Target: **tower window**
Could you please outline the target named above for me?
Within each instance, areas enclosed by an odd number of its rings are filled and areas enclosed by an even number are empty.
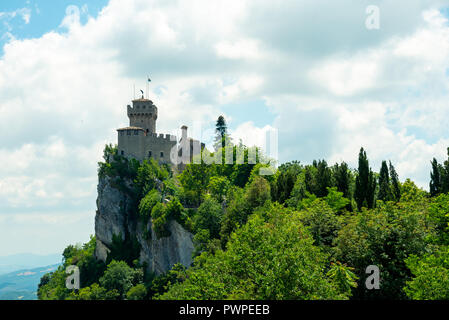
[[[152,151],[149,151],[148,153],[148,157],[151,158],[152,156]]]
[[[160,154],[161,159],[162,158],[164,157],[164,153],[162,151]]]

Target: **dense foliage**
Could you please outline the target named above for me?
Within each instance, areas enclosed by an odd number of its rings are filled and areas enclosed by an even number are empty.
[[[43,275],[38,291],[39,299],[127,299],[131,300],[150,299],[449,299],[449,159],[440,165],[434,158],[431,168],[430,194],[419,188],[408,179],[401,183],[392,162],[382,161],[379,174],[372,170],[365,149],[360,150],[357,169],[350,169],[345,162],[329,165],[324,159],[305,164],[295,161],[280,165],[274,175],[261,175],[261,169],[269,167],[259,149],[231,144],[224,118],[220,117],[217,122],[214,153],[206,155],[219,160],[211,165],[203,160],[186,166],[182,173],[152,160],[140,162],[119,156],[116,147],[106,145],[103,162],[99,164],[99,176],[111,179],[112,185],[130,197],[130,217],[140,223],[148,242],[153,235],[159,238],[170,236],[168,225],[173,219],[194,234],[193,266],[176,265],[166,273],[155,277],[145,265],[139,265],[140,248],[134,234],[115,235],[105,264],[94,259],[95,237],[84,245],[70,246],[63,251],[63,264],[54,273]],[[81,270],[81,289],[73,292],[65,288],[65,267],[76,264]],[[365,287],[366,268],[372,264],[380,268],[380,290],[370,290]],[[227,164],[224,159],[230,155],[234,164]]]

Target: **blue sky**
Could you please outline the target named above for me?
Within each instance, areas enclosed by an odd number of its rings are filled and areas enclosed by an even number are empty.
[[[33,38],[39,38],[45,33],[54,30],[58,30],[64,16],[66,9],[69,5],[73,5],[77,6],[82,10],[83,6],[86,11],[81,16],[81,22],[85,23],[89,16],[96,17],[99,11],[107,4],[108,0],[97,0],[88,2],[81,0],[61,0],[57,1],[49,0],[17,0],[13,1],[2,1],[0,4],[0,12],[7,12],[11,13],[21,9],[27,9],[23,12],[30,14],[30,19],[28,23],[25,22],[22,15],[18,14],[12,18],[6,18],[0,19],[1,24],[0,29],[2,36],[10,29],[3,23],[7,22],[10,26],[12,35],[18,39]],[[1,50],[3,46],[8,40],[8,37],[2,37],[0,41]]]
[[[85,242],[94,231],[96,188],[96,167],[105,144],[116,142],[116,128],[127,125],[126,106],[133,97],[133,87],[144,90],[147,73],[152,79],[149,95],[159,109],[157,132],[175,134],[183,123],[192,128],[198,121],[203,128],[211,130],[218,115],[225,115],[235,142],[242,138],[247,145],[258,144],[269,130],[278,130],[280,162],[299,160],[304,163],[323,158],[332,164],[343,160],[356,168],[358,151],[362,145],[366,149],[373,169],[378,170],[382,160],[392,160],[402,180],[412,178],[420,187],[427,188],[431,159],[445,160],[449,140],[447,121],[449,114],[449,32],[447,4],[443,1],[407,1],[295,0],[278,3],[269,0],[228,2],[197,0],[187,1],[145,0],[45,1],[0,1],[0,244],[0,255],[28,252],[45,254],[59,252],[70,243]],[[374,3],[380,8],[380,29],[366,29],[366,7]]]

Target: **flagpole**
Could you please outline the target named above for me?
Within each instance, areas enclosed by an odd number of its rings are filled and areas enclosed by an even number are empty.
[[[148,75],[147,77],[147,99],[149,99],[149,79],[150,79]]]

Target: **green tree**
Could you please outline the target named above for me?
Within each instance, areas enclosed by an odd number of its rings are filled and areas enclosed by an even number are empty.
[[[303,199],[310,195],[309,191],[307,190],[306,177],[306,170],[303,170],[298,176],[291,193],[290,198],[286,200],[286,202],[287,206],[295,208],[299,208]]]
[[[435,224],[437,232],[435,236],[436,243],[445,245],[449,245],[449,194],[440,194],[440,195],[432,199],[429,206],[429,216],[432,222]]]
[[[436,252],[432,254],[427,254],[422,257],[415,255],[413,255],[406,259],[407,268],[408,266],[413,274],[413,278],[407,282],[404,291],[410,299],[419,300],[449,300],[449,247],[446,246],[441,248]]]
[[[379,175],[379,186],[378,199],[384,201],[391,201],[392,199],[392,195],[390,185],[390,177],[388,168],[387,163],[386,161],[382,161],[382,163]]]
[[[390,177],[391,181],[391,185],[392,199],[397,202],[400,201],[401,197],[401,194],[400,183],[398,175],[390,160],[389,165]]]
[[[449,147],[447,150],[448,154],[448,158],[443,164],[439,164],[435,158],[433,159],[432,164],[432,168],[430,186],[430,192],[431,196],[435,196],[441,193],[449,193]]]
[[[65,272],[65,268],[62,264],[58,269],[48,275],[44,275],[43,279],[38,286],[37,296],[39,300],[64,300],[68,298],[71,292],[68,288],[67,290],[65,283],[67,276]]]
[[[170,232],[167,225],[169,221],[167,217],[167,206],[161,203],[157,203],[153,208],[151,214],[153,227],[156,234],[158,238],[161,238],[170,236]]]
[[[147,294],[147,292],[146,288],[144,284],[138,284],[130,288],[126,295],[127,300],[144,300]]]
[[[94,282],[91,286],[87,287],[81,288],[78,293],[74,292],[71,293],[68,299],[73,300],[117,300],[120,295],[116,289],[109,291],[95,283]]]
[[[264,205],[266,201],[271,200],[270,186],[266,179],[259,176],[256,176],[253,181],[249,184],[247,188],[245,197],[248,203],[251,208],[255,208]]]
[[[335,165],[333,170],[333,174],[335,181],[335,185],[338,191],[343,193],[343,197],[350,199],[351,195],[350,194],[350,184],[351,178],[350,171],[347,164],[344,162],[342,162],[341,165],[337,164]]]
[[[350,200],[344,197],[344,193],[342,192],[337,191],[337,190],[336,186],[332,188],[328,188],[328,194],[325,198],[325,200],[330,207],[337,213],[341,213],[344,208],[347,208],[350,203]]]
[[[332,185],[332,179],[331,170],[328,166],[326,161],[324,160],[320,160],[316,163],[315,161],[314,165],[317,169],[316,175],[317,189],[316,193],[314,194],[318,197],[324,197],[326,196],[328,192],[328,187],[329,189]]]
[[[150,217],[151,217],[151,213],[153,209],[156,204],[161,202],[162,199],[160,194],[156,189],[152,189],[154,190],[149,191],[141,200],[138,207],[139,211],[139,216],[144,224],[145,226],[148,222]]]
[[[273,201],[277,201],[282,204],[289,198],[300,173],[302,171],[302,167],[298,161],[294,161],[287,163],[283,164],[279,167],[277,171],[275,180],[271,184],[272,187]]]
[[[106,260],[106,264],[108,264],[114,260],[122,260],[131,265],[138,258],[140,254],[141,246],[137,239],[135,235],[131,235],[127,230],[124,238],[121,233],[117,235],[113,233],[112,242],[110,247],[110,251],[107,256]]]
[[[220,235],[222,247],[224,247],[228,240],[231,233],[237,229],[240,226],[246,223],[247,218],[251,211],[250,207],[246,200],[245,191],[241,188],[233,186],[229,191],[227,196],[228,204],[225,210],[222,221]]]
[[[317,179],[318,171],[315,162],[315,165],[309,165],[305,167],[304,174],[304,180],[306,188],[306,189],[310,194],[314,194],[315,195],[319,194],[319,185]]]
[[[144,160],[142,164],[138,169],[136,178],[134,182],[137,189],[139,197],[142,197],[152,190],[158,186],[158,183],[168,178],[169,177],[169,173],[166,168],[161,166],[152,158],[149,160]]]
[[[217,201],[221,203],[224,199],[230,187],[230,183],[228,179],[226,177],[222,176],[214,176],[212,177],[211,177],[209,182],[208,189],[211,194]]]
[[[227,134],[227,125],[224,116],[220,115],[217,120],[216,124],[216,128],[215,130],[217,135],[216,136],[214,146],[217,151],[225,146],[225,142],[224,140]]]
[[[362,147],[359,154],[358,167],[358,174],[356,178],[355,191],[354,195],[359,211],[362,207],[373,208],[374,206],[374,195],[377,183],[374,174],[370,168],[368,159],[365,151]]]
[[[355,268],[355,273],[360,279],[361,283],[365,282],[367,276],[365,272],[367,265],[377,265],[381,271],[382,280],[381,285],[381,290],[367,290],[364,285],[353,289],[353,298],[358,299],[406,299],[402,289],[411,275],[409,270],[405,264],[405,259],[412,254],[421,255],[429,249],[428,238],[432,233],[428,226],[424,212],[426,203],[398,203],[389,202],[381,205],[371,210],[364,210],[356,215],[347,216],[335,240],[335,259]]]
[[[203,198],[203,195],[207,189],[209,183],[210,175],[211,171],[209,166],[203,162],[199,164],[192,163],[187,165],[183,172],[179,176],[179,180],[181,184],[185,191],[192,193],[194,203],[198,205],[200,204]]]
[[[159,296],[167,291],[167,286],[183,280],[178,278],[178,275],[183,273],[186,268],[182,264],[178,263],[173,266],[172,269],[167,272],[153,278],[150,282],[148,289],[148,296],[152,299],[155,297]]]
[[[434,157],[432,163],[431,161],[432,167],[432,172],[430,173],[431,179],[429,187],[430,187],[430,192],[431,196],[435,196],[441,193],[441,183],[442,185],[441,177],[441,173],[442,169],[441,165],[439,165],[437,161]]]
[[[106,268],[105,264],[101,261],[98,261],[94,256],[96,245],[96,238],[91,236],[90,241],[84,244],[70,245],[63,250],[63,255],[62,264],[54,272],[46,274],[42,277],[38,287],[38,291],[37,295],[40,300],[60,300],[69,299],[72,295],[71,291],[67,289],[65,282],[68,275],[64,272],[69,265],[76,265],[80,271],[80,283],[81,287],[86,287],[96,282],[103,273]]]
[[[353,272],[354,268],[349,267],[337,261],[336,263],[331,263],[331,267],[327,275],[335,281],[339,285],[341,292],[346,292],[349,296],[351,292],[351,288],[355,288],[358,286],[357,282],[358,278]]]
[[[409,179],[405,179],[407,180],[401,185],[401,196],[400,201],[403,202],[418,202],[420,203],[424,201],[424,199],[427,195],[427,193],[423,190],[417,187],[415,183]]]
[[[341,227],[341,223],[335,213],[325,200],[320,198],[313,198],[310,202],[305,204],[303,209],[300,212],[301,221],[309,230],[316,244],[317,245],[329,252],[334,240],[337,236],[338,232]]]
[[[220,229],[223,212],[221,205],[213,197],[209,197],[201,204],[196,215],[194,217],[194,230],[197,231],[204,229],[209,231],[210,238],[219,238]]]
[[[233,234],[226,251],[219,250],[213,255],[206,252],[196,258],[194,266],[178,275],[183,281],[171,285],[166,293],[162,295],[160,299],[248,299],[264,300],[285,299],[344,299],[348,297],[347,293],[340,292],[337,284],[327,276],[325,271],[327,256],[318,248],[313,245],[313,240],[307,231],[303,226],[297,213],[287,214],[281,206],[276,208],[262,215],[269,217],[267,222],[260,214],[252,215],[248,222]]]
[[[130,267],[123,261],[117,261],[113,260],[108,266],[103,276],[99,280],[102,287],[109,291],[116,290],[119,294],[121,298],[124,298],[126,293],[134,286],[142,282],[143,278],[143,273],[141,269],[134,269]]]

